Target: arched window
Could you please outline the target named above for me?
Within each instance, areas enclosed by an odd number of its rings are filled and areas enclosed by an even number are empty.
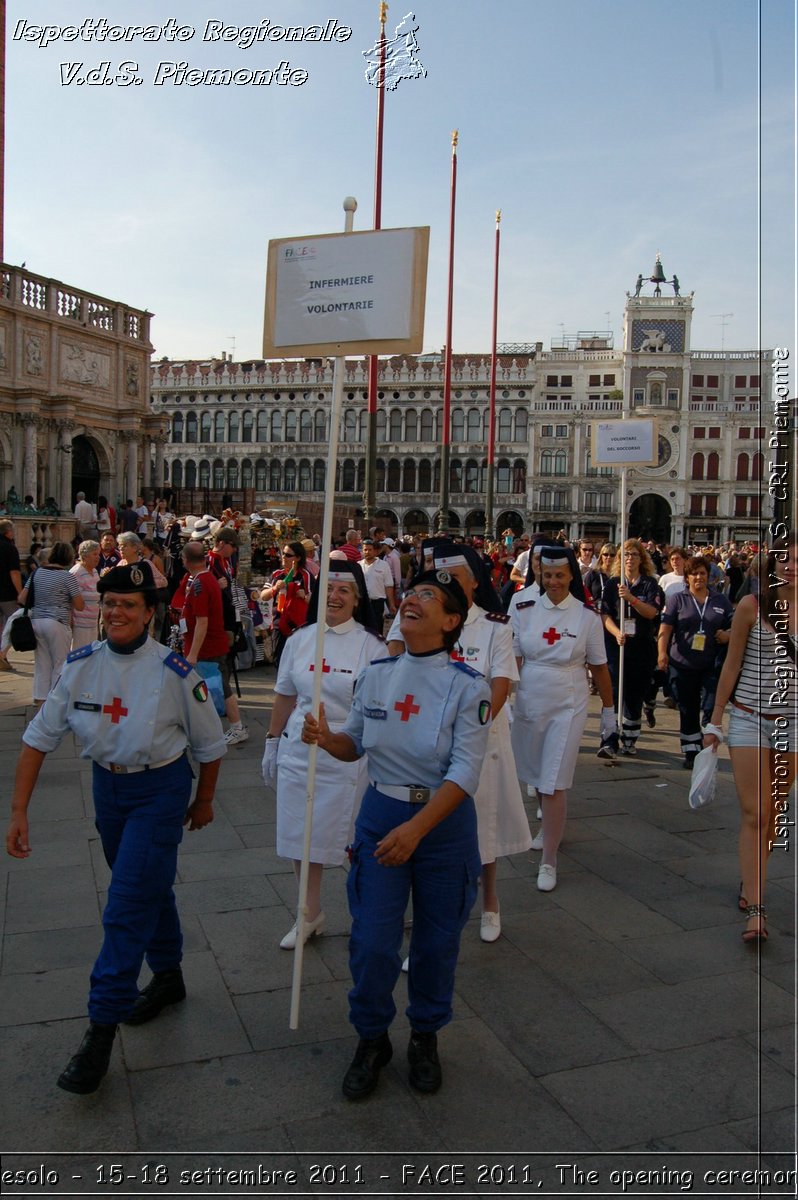
[[[172,442],[176,444],[183,442],[183,431],[184,423],[182,413],[176,413],[173,418],[172,423]]]
[[[210,478],[211,470],[209,460],[204,459],[199,462],[199,475],[198,482],[200,487],[205,488],[210,488]]]
[[[390,459],[388,466],[386,486],[386,490],[390,492],[399,492],[401,489],[401,466],[399,460],[395,459]]]
[[[172,474],[172,485],[177,488],[182,487],[183,481],[183,466],[181,460],[176,460],[172,465],[171,476]]]
[[[257,414],[256,423],[256,440],[259,444],[269,441],[269,413],[265,410],[259,410]]]
[[[196,444],[197,440],[197,430],[198,424],[196,412],[191,411],[186,415],[185,438],[186,443],[192,443]]]
[[[196,488],[197,471],[196,462],[190,458],[185,464],[185,486],[188,488]]]
[[[357,412],[352,408],[344,410],[343,416],[341,438],[344,443],[350,445],[357,440],[358,428]]]
[[[499,410],[498,419],[497,441],[508,442],[512,439],[512,409],[503,407]]]
[[[540,475],[552,475],[554,470],[554,453],[550,450],[545,450],[541,452],[540,465]]]
[[[313,491],[318,492],[324,491],[326,478],[326,469],[324,461],[320,459],[315,459],[313,466]]]
[[[431,492],[432,488],[432,475],[431,464],[429,460],[424,459],[419,462],[417,485],[418,492]]]
[[[251,460],[247,458],[243,460],[241,470],[241,487],[247,489],[252,488],[254,477],[253,465]]]
[[[418,420],[416,410],[411,408],[406,411],[405,416],[405,435],[404,440],[412,444],[417,441],[418,427]]]
[[[217,458],[213,463],[213,486],[214,490],[220,491],[224,489],[225,485],[225,470],[223,461]]]
[[[420,430],[420,441],[425,442],[431,442],[435,440],[434,419],[432,410],[426,409],[421,411]]]
[[[376,462],[376,476],[375,483],[376,491],[380,492],[385,490],[385,464],[384,460],[378,458]]]
[[[762,453],[758,452],[753,455],[752,460],[751,481],[759,481],[762,479],[763,459]]]
[[[243,443],[250,443],[253,441],[254,415],[249,409],[243,413],[242,422],[242,432],[241,439]]]
[[[368,438],[368,411],[364,408],[359,411],[358,418],[358,428],[359,432],[358,439],[361,442],[366,442]],[[378,428],[379,426],[379,415],[378,417]]]
[[[312,412],[303,409],[300,414],[300,441],[310,443],[313,439],[313,416]]]
[[[269,471],[269,490],[276,492],[282,491],[282,465],[279,460],[273,459],[270,464]]]
[[[326,431],[326,415],[324,409],[317,409],[314,415],[314,431],[315,429],[314,440],[318,443],[323,443],[327,440]]]
[[[402,440],[402,413],[400,409],[396,408],[390,410],[389,429],[389,440],[392,442],[398,442]]]
[[[496,489],[497,493],[509,493],[511,484],[511,471],[509,461],[505,459],[500,459],[497,464],[496,471]]]
[[[284,466],[283,485],[283,491],[291,492],[296,490],[297,479],[296,464],[293,459],[287,459]]]
[[[709,453],[707,461],[707,480],[718,480],[719,464],[719,454],[713,451]]]
[[[210,443],[212,439],[212,417],[210,412],[205,411],[201,414],[200,425],[200,442],[205,443]]]
[[[365,489],[365,458],[360,458],[357,462],[357,478],[356,491],[362,494]]]
[[[239,427],[240,423],[239,414],[236,412],[231,412],[229,416],[229,442],[234,443],[239,443]]]
[[[376,415],[376,437],[379,442],[385,442],[387,439],[387,420],[386,413],[384,408],[378,408]],[[376,490],[382,490],[378,488]]]
[[[267,489],[267,479],[268,477],[266,461],[260,457],[255,464],[255,489],[259,492],[265,492]]]
[[[567,453],[563,450],[559,450],[555,452],[554,459],[554,475],[563,476],[567,474]]]
[[[341,481],[341,490],[344,492],[355,492],[355,462],[351,459],[345,459],[342,464]]]
[[[699,452],[692,455],[692,463],[691,476],[693,480],[704,480],[704,454]]]
[[[482,437],[482,414],[479,408],[472,408],[468,410],[467,418],[466,439],[469,442],[479,442]]]
[[[514,462],[512,472],[512,492],[518,494],[523,494],[526,490],[526,464],[524,460],[517,458]]]
[[[451,442],[456,443],[463,443],[465,435],[465,417],[462,408],[454,408],[451,412]]]
[[[455,493],[460,493],[463,488],[463,470],[461,461],[458,459],[453,459],[450,465],[450,490]]]
[[[225,435],[225,415],[222,411],[217,411],[214,420],[214,442],[221,443],[226,440]]]
[[[238,489],[239,485],[239,465],[237,459],[229,459],[227,465],[227,469],[226,476],[228,489]]]
[[[296,442],[297,419],[295,410],[289,409],[285,413],[285,435],[284,440],[287,442]],[[290,490],[286,484],[285,490]]]
[[[464,490],[468,493],[477,493],[480,489],[480,476],[479,465],[476,460],[470,459],[466,461],[465,472]]]
[[[299,492],[307,492],[311,490],[311,465],[309,459],[302,459],[299,464],[298,485]]]
[[[746,453],[739,454],[737,459],[736,478],[739,481],[747,481],[749,476],[749,455]]]
[[[276,408],[271,415],[271,441],[278,442],[282,440],[282,412]]]
[[[415,459],[409,456],[405,461],[403,465],[402,480],[402,491],[406,493],[412,493],[416,491],[416,464]]]
[[[526,409],[520,408],[515,411],[514,440],[517,442],[526,441],[528,436],[528,413]]]

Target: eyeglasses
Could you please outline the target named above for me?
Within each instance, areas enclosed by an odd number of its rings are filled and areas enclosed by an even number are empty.
[[[636,558],[638,559],[642,556],[637,552],[625,552],[624,557],[626,559],[632,559]]]
[[[613,557],[613,554],[610,552],[602,552],[600,555],[601,558],[606,558]]]
[[[296,558],[295,554],[291,552],[287,552],[283,551],[282,553],[282,557]]]
[[[582,545],[580,548],[582,552],[593,552],[594,548],[592,545]]]
[[[424,604],[432,601],[441,599],[440,595],[433,588],[423,588],[421,589],[411,589],[405,593],[405,599],[409,597],[414,597]]]

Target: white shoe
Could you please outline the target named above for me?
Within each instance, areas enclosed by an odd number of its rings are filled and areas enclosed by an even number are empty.
[[[547,864],[541,864],[538,874],[537,883],[537,890],[544,892],[548,892],[553,891],[557,883],[557,871],[555,867]]]
[[[542,827],[532,841],[531,845],[531,849],[535,851],[541,851],[543,847],[543,834]]]
[[[409,972],[409,956],[404,958],[401,966],[401,970],[404,974]]]
[[[242,743],[249,739],[249,732],[247,728],[242,725],[240,728],[230,727],[224,736],[224,739],[227,746],[230,746]]]
[[[322,910],[312,922],[305,921],[303,943],[307,942],[309,938],[321,933],[325,923],[325,915]],[[298,928],[296,923],[283,938],[280,943],[280,949],[291,950],[295,949],[297,942],[297,934]]]
[[[536,815],[538,821],[542,820],[543,812],[542,814],[542,809],[540,805],[538,805]]]
[[[480,927],[480,936],[481,940],[487,943],[495,942],[501,935],[501,921],[499,912],[494,912],[486,911],[482,913]]]

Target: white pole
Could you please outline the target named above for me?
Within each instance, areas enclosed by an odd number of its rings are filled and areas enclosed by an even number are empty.
[[[323,522],[321,538],[321,559],[318,580],[318,605],[314,662],[314,683],[311,712],[318,719],[320,705],[323,670],[326,603],[336,478],[340,419],[342,404],[345,357],[339,356],[334,359],[334,368]],[[317,755],[318,747],[312,743],[309,747],[303,853],[300,871],[297,919],[297,936],[294,957],[289,1029],[298,1030],[304,944],[304,929],[307,917],[307,894]],[[346,197],[342,205],[346,214],[344,232],[351,233],[357,202],[353,197]]]
[[[624,464],[622,469],[621,482],[620,527],[621,536],[620,545],[620,584],[625,584],[626,578],[625,574],[624,545],[626,537],[627,468]],[[625,648],[622,641],[619,649],[618,670],[618,725],[620,734],[623,728],[624,657]],[[620,628],[623,635],[625,625],[626,611],[625,601],[621,597],[619,607]]]

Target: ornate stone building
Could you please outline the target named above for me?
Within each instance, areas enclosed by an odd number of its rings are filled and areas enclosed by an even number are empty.
[[[497,372],[495,528],[564,529],[572,536],[618,537],[619,473],[591,464],[590,421],[653,414],[659,421],[659,463],[627,472],[629,526],[634,532],[674,541],[757,537],[764,511],[762,493],[766,440],[766,405],[773,375],[769,351],[696,351],[690,347],[693,295],[662,296],[660,282],[667,282],[657,261],[655,295],[627,294],[621,349],[616,351],[610,334],[583,333],[563,338],[546,351],[541,343],[503,348]],[[202,496],[210,491],[254,489],[257,505],[291,506],[300,498],[321,500],[326,468],[332,369],[327,363],[294,360],[234,362],[225,357],[203,362],[160,361],[151,372],[152,413],[170,427],[162,477],[156,469],[156,482]],[[439,501],[439,432],[442,404],[443,356],[435,354],[382,360],[379,379],[377,498],[379,523],[404,533],[433,528]],[[486,450],[490,355],[455,354],[453,368],[449,525],[466,532],[482,532],[485,518]],[[361,503],[365,477],[367,361],[347,360],[336,492],[340,502]]]
[[[151,411],[149,399],[150,314],[9,265],[0,265],[0,494],[4,499],[12,486],[20,498],[30,494],[38,507],[51,498],[62,512],[73,512],[76,491],[83,490],[93,500],[103,493],[113,502],[137,494],[155,475],[162,476],[165,439],[160,438],[160,421]]]

